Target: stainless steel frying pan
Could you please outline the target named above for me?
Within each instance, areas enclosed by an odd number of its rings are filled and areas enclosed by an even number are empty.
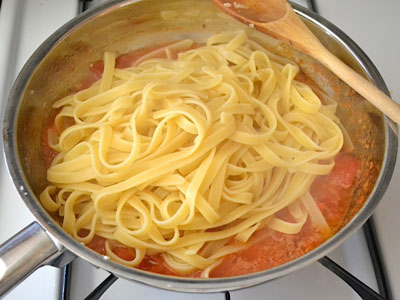
[[[194,292],[211,292],[236,289],[252,286],[287,274],[308,265],[322,257],[340,244],[352,233],[361,227],[371,214],[386,190],[394,168],[397,150],[397,126],[366,102],[319,64],[294,50],[251,29],[220,13],[209,0],[131,1],[112,1],[80,15],[63,26],[47,39],[30,58],[19,75],[12,89],[5,112],[3,127],[4,150],[10,174],[21,197],[37,220],[0,246],[0,297],[36,269],[44,265],[63,266],[77,256],[117,276],[165,289]],[[356,145],[355,153],[362,163],[361,175],[355,185],[352,197],[352,204],[342,229],[322,245],[302,257],[269,270],[247,275],[228,278],[208,279],[177,278],[150,273],[118,264],[92,251],[69,236],[38,202],[38,195],[46,184],[46,168],[41,153],[41,143],[43,127],[52,112],[51,104],[59,98],[68,94],[89,75],[89,64],[101,58],[106,49],[120,54],[189,37],[200,43],[213,34],[227,29],[246,29],[250,35],[272,51],[291,58],[299,64],[306,75],[313,79],[320,88],[339,101],[338,113]],[[387,93],[387,89],[376,68],[360,48],[335,26],[319,16],[294,4],[296,11],[310,28],[331,51]]]

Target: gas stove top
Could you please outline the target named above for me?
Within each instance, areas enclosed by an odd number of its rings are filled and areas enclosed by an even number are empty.
[[[2,112],[10,88],[20,69],[31,54],[53,31],[88,7],[104,1],[52,0],[2,0],[0,11],[0,39],[2,43],[0,50],[0,105]],[[331,1],[327,0],[305,1],[300,0],[295,2],[310,8],[314,4],[320,14],[332,22],[353,38],[370,57],[382,74],[394,98],[400,101],[400,89],[396,81],[400,63],[397,57],[400,41],[392,38],[400,31],[400,21],[395,13],[400,10],[400,2],[393,0],[386,0],[384,6],[376,1],[355,0],[347,1]],[[341,280],[317,262],[305,268],[275,281],[254,287],[229,293],[232,299],[360,299],[358,295]],[[396,212],[400,210],[400,203],[397,199],[400,189],[396,183],[400,178],[400,169],[397,167],[388,190],[374,215],[374,219],[394,299],[400,299],[400,286],[396,283],[400,282],[400,237],[399,233],[400,221]],[[32,221],[33,217],[20,199],[8,174],[3,157],[0,158],[0,244]],[[373,289],[378,290],[378,284],[364,234],[361,229],[328,256],[331,258]],[[65,270],[48,267],[44,267],[37,271],[4,298],[8,300],[21,299],[66,299],[63,287]],[[107,291],[101,299],[189,299],[227,299],[225,293],[206,294],[189,294],[166,291],[119,279]],[[72,264],[69,293],[69,299],[84,299],[109,273],[93,267],[84,261],[78,259]]]

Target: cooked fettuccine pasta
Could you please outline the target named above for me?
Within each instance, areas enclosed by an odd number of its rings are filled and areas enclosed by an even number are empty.
[[[87,244],[97,235],[106,239],[106,255],[115,260],[129,266],[138,266],[146,255],[160,254],[169,268],[180,274],[187,274],[202,269],[202,277],[207,277],[226,255],[240,251],[252,243],[252,236],[261,229],[268,228],[287,234],[299,233],[306,221],[310,220],[321,232],[329,234],[331,230],[309,191],[316,176],[328,174],[334,166],[334,157],[342,148],[344,139],[339,119],[335,115],[336,106],[333,102],[323,104],[310,87],[294,79],[300,69],[292,62],[269,52],[248,37],[244,31],[212,35],[203,46],[195,47],[192,40],[185,40],[156,50],[167,58],[157,58],[153,55],[144,56],[129,68],[119,69],[115,67],[115,53],[104,53],[104,69],[101,79],[88,88],[54,102],[54,108],[59,110],[54,122],[58,133],[49,135],[49,145],[58,152],[47,172],[48,185],[40,195],[41,202],[48,211],[61,217],[63,229],[80,242]],[[123,259],[114,252],[115,245],[124,245],[135,250],[135,256],[130,260]],[[286,208],[294,223],[278,217],[276,213]]]

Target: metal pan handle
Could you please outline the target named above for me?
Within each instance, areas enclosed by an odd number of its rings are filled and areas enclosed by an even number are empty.
[[[0,247],[0,298],[3,296],[24,279],[41,266],[49,263],[62,254],[62,252],[56,245],[46,232],[37,222],[33,222],[3,244]]]

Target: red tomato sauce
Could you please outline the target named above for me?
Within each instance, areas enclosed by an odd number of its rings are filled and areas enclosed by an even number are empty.
[[[235,254],[228,255],[219,266],[211,272],[210,277],[222,277],[240,275],[246,274],[268,269],[282,264],[288,262],[301,256],[315,248],[330,237],[320,233],[308,219],[300,233],[296,234],[286,234],[275,231],[271,229],[264,229],[254,235],[256,239],[261,238],[258,242],[243,250]],[[351,186],[360,168],[360,162],[349,154],[340,153],[335,159],[335,166],[331,172],[327,175],[318,177],[313,183],[311,189],[311,193],[313,197],[333,232],[337,231],[343,224],[350,202]],[[290,221],[287,216],[285,210],[277,213],[283,219]]]
[[[141,50],[137,50],[121,55],[116,58],[115,67],[121,69],[127,68],[133,66],[139,58],[151,52],[166,46],[169,44],[159,45],[149,48]],[[76,88],[76,91],[80,91],[89,87],[95,82],[101,78],[104,68],[104,64],[102,60],[94,62],[90,64],[90,76],[85,80],[79,83]],[[167,58],[166,52],[163,51],[150,56],[149,55],[148,59],[153,58]],[[181,51],[177,50],[171,50],[171,58],[176,59]],[[199,47],[199,44],[193,44],[190,48],[185,50],[186,51]]]
[[[58,153],[50,147],[48,141],[49,131],[54,130],[58,135],[61,134],[55,125],[55,118],[59,112],[58,109],[45,125],[42,136],[42,153],[46,166],[49,167],[52,161]],[[159,45],[141,50],[137,50],[118,56],[116,59],[115,67],[121,69],[127,68],[133,66],[139,58],[151,52],[169,45],[165,44],[163,45]],[[90,87],[95,82],[101,79],[104,68],[104,64],[102,60],[93,62],[89,65],[90,75],[84,80],[78,83],[74,90],[74,93]],[[150,56],[148,58],[167,58],[166,52],[163,51]],[[171,58],[176,59],[181,51],[178,50],[171,50]],[[194,43],[190,48],[185,50],[186,51],[199,47],[200,45]]]
[[[330,237],[320,233],[308,219],[299,234],[286,234],[269,229],[260,230],[253,237],[257,242],[243,250],[226,256],[221,263],[210,273],[210,277],[227,277],[252,273],[268,269],[290,261],[299,257],[314,249]],[[311,186],[311,193],[333,232],[337,231],[343,224],[350,201],[351,186],[360,168],[360,162],[349,154],[340,153],[335,159],[335,168],[327,175],[318,177]],[[170,269],[164,261],[161,255],[147,255],[137,267],[143,270],[166,275],[182,276]],[[124,260],[134,260],[135,254],[133,249],[120,245],[113,247],[113,252]],[[93,250],[103,255],[105,254],[105,238],[96,236],[87,246]],[[285,209],[276,214],[281,218],[289,222],[293,221]],[[194,277],[200,277],[200,271],[183,276]]]
[[[49,168],[51,163],[56,156],[57,156],[58,152],[52,149],[49,145],[49,132],[53,130],[57,135],[61,134],[57,128],[55,124],[55,118],[59,112],[60,111],[56,111],[54,114],[46,124],[42,133],[42,139],[41,143],[42,147],[42,157],[44,161],[47,168]]]
[[[299,234],[285,234],[266,228],[255,233],[252,239],[257,241],[246,248],[236,253],[228,255],[224,258],[221,264],[211,271],[210,277],[225,277],[246,274],[264,270],[277,266],[297,258],[310,251],[326,241],[330,236],[320,233],[308,219]],[[348,154],[340,153],[335,159],[335,165],[332,171],[327,175],[317,177],[311,188],[311,193],[330,227],[333,233],[342,227],[350,204],[351,187],[360,168],[360,161]],[[136,268],[156,273],[175,276],[182,276],[169,268],[160,254],[150,256],[148,254]],[[42,143],[43,158],[48,167],[58,153],[48,146],[48,130],[57,130],[54,121],[57,112],[49,121],[43,130]],[[126,68],[133,65],[143,55],[163,46],[159,46],[151,49],[133,52],[119,56],[116,60],[116,68]],[[81,90],[88,87],[101,78],[104,66],[103,61],[96,61],[90,65],[91,74],[89,78],[78,85],[76,89]],[[113,242],[113,252],[121,258],[127,260],[132,260],[135,256],[134,249]],[[96,236],[86,246],[102,255],[106,254],[104,238]],[[289,222],[293,222],[286,210],[278,211],[278,216]],[[189,277],[200,277],[200,270],[191,274],[183,275]],[[165,58],[165,51],[154,57]],[[83,236],[87,234],[83,229],[79,234]],[[177,58],[178,52],[174,52],[173,57]],[[192,48],[198,47],[195,44]]]

